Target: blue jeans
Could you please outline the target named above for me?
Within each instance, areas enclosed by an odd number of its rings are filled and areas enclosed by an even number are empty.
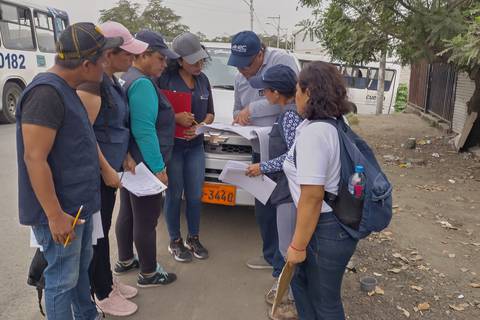
[[[43,247],[45,259],[47,260],[48,265],[44,272],[45,282],[45,303],[47,316],[49,320],[92,320],[96,318],[97,314],[96,307],[92,300],[90,293],[90,286],[88,270],[93,255],[92,238],[93,225],[90,217],[84,224],[75,226],[76,238],[65,249],[62,245],[54,242],[48,225],[38,225],[32,227],[37,242]]]
[[[341,298],[341,286],[345,268],[354,252],[358,241],[350,237],[339,224],[331,212],[321,214],[317,227],[307,248],[307,257],[305,261],[298,265],[294,276],[291,285],[298,313],[301,320],[344,320],[345,318],[343,306]]]
[[[272,275],[276,278],[279,276],[284,266],[285,262],[279,250],[279,243],[277,225],[277,212],[276,207],[271,204],[269,199],[265,206],[259,201],[255,199],[255,217],[260,230],[261,237],[263,242],[262,252],[265,260],[272,265],[273,269]],[[252,163],[256,163],[260,162],[260,155],[257,153],[253,153]]]
[[[186,200],[186,215],[188,226],[188,232],[190,236],[199,236],[201,203],[202,191],[205,173],[205,156],[203,144],[198,144],[190,145],[187,143],[176,143],[173,149],[172,156],[167,167],[167,171],[169,183],[166,194],[165,213],[166,221],[170,238],[174,240],[181,238],[180,225],[180,211],[182,199],[182,193],[184,193]]]

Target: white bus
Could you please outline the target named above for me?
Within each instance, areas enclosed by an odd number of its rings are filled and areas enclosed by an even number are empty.
[[[351,66],[330,62],[338,68],[343,75],[348,89],[348,94],[349,100],[355,104],[359,114],[376,114],[376,105],[379,69],[377,64],[370,63],[365,66]],[[388,113],[393,112],[398,88],[401,69],[400,65],[395,63],[387,62],[385,78],[385,91],[383,113]],[[318,55],[294,53],[299,60],[302,66],[307,63],[313,61],[324,61],[329,62],[328,57]]]
[[[15,122],[15,113],[16,105],[22,91],[37,73],[47,70],[54,62],[56,39],[69,23],[67,12],[51,8],[38,6],[19,1],[8,1],[0,0],[0,122],[11,123]]]

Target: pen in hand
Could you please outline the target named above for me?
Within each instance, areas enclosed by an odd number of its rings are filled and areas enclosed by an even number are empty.
[[[82,210],[83,210],[83,205],[81,205],[74,220],[72,224],[72,231],[73,231],[77,223]],[[66,239],[64,245],[64,247],[65,249],[70,240],[70,235],[69,233]]]

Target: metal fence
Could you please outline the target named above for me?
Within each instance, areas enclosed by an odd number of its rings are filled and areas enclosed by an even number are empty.
[[[419,62],[411,65],[411,72],[409,88],[409,102],[419,108],[425,111],[427,99],[427,95],[429,78],[429,64],[425,62]]]
[[[409,103],[417,107],[423,111],[433,114],[451,124],[453,117],[454,102],[456,79],[456,72],[452,65],[440,63],[429,64],[425,62],[420,62],[412,65],[411,72],[409,98]]]

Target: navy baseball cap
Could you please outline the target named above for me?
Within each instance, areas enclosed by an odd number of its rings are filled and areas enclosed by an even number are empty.
[[[290,93],[295,92],[297,81],[297,76],[294,70],[288,66],[280,64],[279,65],[275,65],[267,69],[262,75],[258,75],[253,77],[249,79],[249,82],[252,87],[256,89],[263,89],[267,88],[270,89],[275,90],[281,93]]]
[[[162,36],[158,33],[153,31],[147,30],[141,30],[135,35],[135,39],[148,43],[148,50],[160,52],[163,55],[170,59],[178,59],[180,56],[170,49],[169,49]]]
[[[238,68],[242,68],[246,67],[250,65],[254,57],[258,54],[262,47],[260,38],[254,32],[250,31],[243,31],[238,33],[232,38],[231,47],[231,54],[227,64]]]

